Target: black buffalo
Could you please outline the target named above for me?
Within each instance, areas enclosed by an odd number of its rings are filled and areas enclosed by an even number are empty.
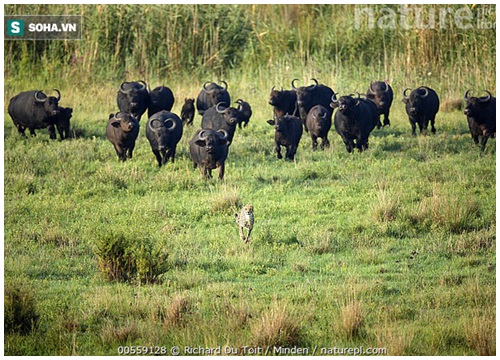
[[[168,111],[163,110],[156,113],[151,117],[148,120],[146,127],[146,136],[150,144],[152,151],[156,157],[159,167],[166,164],[169,158],[173,164],[175,159],[176,147],[182,136],[183,130],[182,120],[175,114]]]
[[[124,112],[120,112],[115,114],[110,114],[106,129],[106,135],[108,139],[113,145],[120,160],[125,161],[127,157],[132,159],[132,154],[139,131],[139,123],[135,117],[128,113]]]
[[[299,116],[303,123],[306,131],[308,131],[306,124],[307,116],[311,108],[317,105],[321,105],[330,111],[330,107],[329,107],[332,97],[336,97],[334,91],[329,87],[318,83],[316,79],[311,80],[316,84],[301,87],[297,88],[294,83],[299,79],[294,79],[291,84],[293,89],[297,94],[297,104]]]
[[[150,100],[149,99],[148,116],[149,118],[156,113],[163,110],[170,111],[174,105],[175,99],[174,95],[171,89],[167,87],[163,86],[159,86],[149,92],[149,96]]]
[[[54,125],[56,127],[61,139],[62,140],[69,137],[70,125],[70,120],[72,116],[73,108],[59,107],[60,112],[56,115],[54,115],[55,119],[54,124],[49,125],[48,129],[50,134],[51,134],[51,138],[55,138],[55,132]]]
[[[149,93],[147,89],[147,85],[143,80],[136,82],[125,82],[121,84],[118,92],[117,93],[117,103],[119,108],[121,112],[127,112],[131,114],[136,118],[139,123],[141,117],[148,108],[150,103],[150,98]]]
[[[281,146],[286,148],[285,160],[294,160],[295,155],[303,132],[301,120],[293,115],[286,115],[282,117],[274,117],[274,120],[268,120],[267,123],[275,127],[275,147],[278,159],[282,159]]]
[[[309,112],[306,122],[307,127],[312,140],[312,146],[313,150],[317,150],[317,139],[322,138],[321,149],[331,146],[328,139],[328,133],[331,127],[332,123],[332,112],[327,109],[321,105],[315,105]]]
[[[238,119],[238,126],[241,130],[241,124],[243,123],[246,128],[252,115],[252,111],[251,107],[249,103],[242,100],[243,99],[239,99],[235,102],[238,104],[238,110],[239,114]]]
[[[482,136],[481,145],[481,151],[485,151],[485,146],[488,139],[495,136],[496,130],[496,98],[492,96],[490,92],[486,90],[483,91],[488,94],[483,97],[470,97],[468,93],[472,90],[467,90],[464,96],[464,98],[466,105],[464,112],[467,117],[470,132],[473,139],[477,145],[479,142],[479,136]]]
[[[337,100],[332,97],[331,108],[338,108],[334,116],[334,125],[337,132],[341,137],[345,145],[348,152],[351,153],[355,147],[361,152],[368,148],[368,139],[371,132],[377,124],[379,118],[377,107],[372,101],[365,99],[361,99],[359,93],[355,99],[352,94],[346,96],[342,96]]]
[[[299,116],[297,105],[297,94],[295,90],[285,90],[281,89],[281,91],[275,90],[275,88],[273,87],[270,94],[270,98],[269,103],[273,108],[274,115],[278,117],[282,117],[288,114],[288,115]]]
[[[205,178],[212,178],[211,170],[217,168],[219,172],[218,176],[220,180],[223,180],[225,168],[225,163],[228,153],[228,133],[223,129],[217,130],[205,129],[201,129],[196,132],[189,144],[190,148],[190,154],[195,168],[199,167],[202,173]]]
[[[185,98],[185,102],[181,110],[181,118],[184,124],[191,125],[192,125],[195,114],[194,99],[190,98]]]
[[[227,90],[228,85],[225,81],[221,81],[225,85],[223,87],[213,82],[210,83],[206,82],[203,84],[202,89],[197,98],[196,102],[196,106],[200,115],[204,116],[203,115],[206,110],[213,106],[215,106],[220,103],[225,107],[229,107],[231,102],[229,93]]]
[[[381,81],[371,82],[367,92],[366,97],[375,103],[378,109],[379,116],[384,114],[384,119],[383,126],[390,126],[390,121],[389,116],[390,110],[393,100],[393,91],[390,85],[386,82]],[[377,124],[377,128],[381,128],[382,124],[379,117]]]
[[[56,138],[54,126],[58,120],[58,116],[60,109],[58,104],[61,97],[59,90],[53,89],[58,93],[57,97],[51,96],[46,96],[41,90],[37,90],[22,92],[10,99],[8,107],[8,112],[12,119],[14,124],[17,128],[19,133],[24,136],[26,128],[28,128],[32,136],[36,136],[35,129],[42,129],[50,126],[49,130],[51,140]]]
[[[421,134],[426,132],[430,120],[432,133],[436,133],[435,124],[435,118],[439,108],[439,100],[438,96],[434,90],[428,87],[422,86],[412,91],[408,97],[406,92],[411,89],[408,88],[403,91],[403,102],[405,103],[406,109],[412,129],[412,135],[416,136],[416,126],[418,123],[419,129]]]
[[[238,110],[232,107],[228,107],[224,108],[221,103],[217,104],[217,105],[210,108],[204,112],[201,125],[202,129],[208,129],[217,130],[224,129],[228,134],[228,141],[229,145],[231,144],[236,130],[236,126],[240,115]]]

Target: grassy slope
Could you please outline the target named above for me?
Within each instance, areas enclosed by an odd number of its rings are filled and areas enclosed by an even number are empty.
[[[302,139],[295,162],[278,161],[273,151],[273,129],[265,123],[271,111],[266,98],[272,81],[261,74],[252,79],[245,75],[226,79],[234,98],[242,97],[253,105],[254,113],[248,129],[238,130],[230,152],[224,184],[203,180],[189,160],[187,143],[196,128],[187,128],[179,146],[177,162],[158,170],[142,128],[133,160],[121,164],[104,136],[105,120],[113,109],[116,84],[94,85],[84,91],[72,87],[68,78],[61,83],[62,105],[75,107],[72,128],[83,137],[62,142],[49,140],[45,130],[35,138],[20,139],[5,111],[5,281],[25,280],[35,295],[35,306],[40,317],[38,329],[27,335],[6,335],[5,354],[116,354],[118,345],[240,346],[285,343],[303,346],[342,346],[387,347],[390,354],[477,354],[495,351],[495,140],[491,140],[483,157],[472,142],[462,112],[440,113],[436,123],[438,134],[413,138],[398,94],[393,105],[392,127],[373,131],[368,152],[347,154],[339,136],[332,129],[330,150],[312,152],[309,138]],[[96,241],[112,231],[125,234],[134,241],[149,241],[168,255],[161,285],[110,284],[101,277],[93,250]],[[233,203],[254,203],[256,222],[251,245],[243,246],[233,219]],[[173,110],[179,114],[184,96],[195,96],[201,83],[171,82],[177,100]],[[278,319],[292,330],[288,341],[263,339],[262,333],[280,334]],[[23,87],[6,79],[6,101]],[[45,87],[45,83],[31,83],[25,87]]]

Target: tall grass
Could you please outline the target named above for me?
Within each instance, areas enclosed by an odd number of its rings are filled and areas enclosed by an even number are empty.
[[[82,41],[5,41],[6,77],[16,74],[33,75],[45,74],[47,81],[66,73],[83,81],[142,78],[167,78],[227,76],[230,70],[241,70],[254,74],[266,69],[284,69],[274,74],[274,81],[290,81],[287,69],[302,69],[304,80],[316,76],[337,86],[345,78],[351,78],[349,72],[367,73],[368,79],[388,79],[392,82],[398,81],[403,70],[404,81],[411,87],[426,82],[443,83],[449,94],[454,94],[457,87],[495,88],[495,28],[489,29],[483,24],[495,24],[495,5],[384,5],[364,6],[342,5],[66,5],[40,5],[5,5],[5,14],[81,14],[83,19]],[[454,21],[454,14],[464,9],[470,10],[473,17],[465,28]],[[396,17],[392,28],[383,28],[377,25],[390,10]],[[431,18],[437,18],[433,29],[421,28],[429,24]],[[444,11],[448,11],[442,27],[438,15]],[[403,11],[408,14],[405,18],[408,27],[400,25]],[[372,26],[368,17],[370,11],[377,26]],[[484,78],[486,84],[476,84]]]

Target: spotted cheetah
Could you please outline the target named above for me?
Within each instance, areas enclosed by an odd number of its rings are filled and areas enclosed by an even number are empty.
[[[253,205],[245,205],[240,211],[240,212],[235,214],[235,220],[239,227],[240,238],[246,243],[250,242],[250,234],[253,228],[254,220],[254,209]],[[245,227],[248,231],[247,235],[245,238],[244,231]]]

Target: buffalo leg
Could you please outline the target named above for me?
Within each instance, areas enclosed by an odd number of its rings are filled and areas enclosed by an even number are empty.
[[[296,152],[297,148],[298,147],[292,146],[288,146],[287,149],[285,159],[288,160],[294,160],[294,156]]]
[[[377,129],[380,129],[382,126],[382,124],[380,120],[380,115],[379,115],[377,120],[377,124],[376,125]]]
[[[311,134],[312,143],[312,147],[313,151],[317,150],[317,137],[315,135]]]
[[[126,154],[123,148],[117,145],[115,145],[115,150],[117,155],[119,159],[119,160],[124,161],[126,160]]]
[[[384,127],[386,126],[390,126],[389,114],[390,112],[388,109],[386,113],[384,113],[384,121],[383,125]]]
[[[224,176],[225,168],[225,167],[224,163],[218,163],[217,166],[219,172],[218,176],[220,181],[221,180],[222,181]]]
[[[56,138],[55,126],[52,124],[48,126],[48,128],[50,139],[51,139],[55,140]]]
[[[322,140],[321,147],[323,150],[325,147],[328,148],[330,147],[330,143],[326,135],[325,136]]]
[[[162,149],[160,153],[161,153],[161,161],[162,165],[164,165],[168,162],[169,156],[170,158],[169,151],[167,149]]]
[[[26,128],[20,125],[16,125],[17,128],[20,135],[23,135],[21,136],[26,137],[25,132]]]
[[[29,128],[29,129],[31,136],[35,137],[36,135],[34,128]]]
[[[435,116],[430,119],[431,127],[431,131],[434,135],[436,133],[435,122]]]
[[[158,162],[158,166],[161,167],[162,163],[162,160],[159,150],[153,150],[153,152]]]
[[[485,151],[485,147],[488,140],[490,136],[490,134],[486,134],[488,135],[484,135],[481,142],[481,151],[483,152]]]
[[[276,150],[278,159],[282,159],[281,148],[279,144],[276,144]]]
[[[135,146],[133,145],[129,147],[127,153],[128,158],[131,159],[133,155],[133,151]]]
[[[416,136],[416,126],[415,122],[411,121],[410,124],[411,122],[412,132],[412,136]]]

